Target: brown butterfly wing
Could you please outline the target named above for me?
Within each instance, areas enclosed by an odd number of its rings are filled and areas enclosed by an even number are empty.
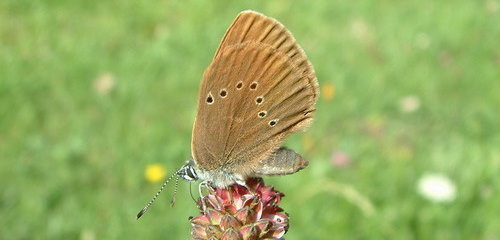
[[[212,62],[205,72],[201,83],[197,115],[193,129],[192,150],[193,157],[200,169],[207,170],[218,170],[245,176],[254,175],[259,164],[277,150],[286,136],[293,132],[304,129],[311,121],[315,109],[314,105],[318,96],[318,86],[314,71],[302,50],[296,43],[291,34],[277,21],[254,12],[245,11],[238,16],[226,33]]]

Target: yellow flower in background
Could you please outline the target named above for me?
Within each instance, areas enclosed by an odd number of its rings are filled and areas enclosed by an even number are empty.
[[[322,95],[325,100],[330,100],[334,98],[335,94],[335,89],[332,83],[327,83],[321,88],[322,90]]]
[[[164,179],[166,175],[166,170],[162,165],[158,164],[151,164],[147,166],[145,172],[145,176],[148,181],[154,183],[158,182]]]
[[[302,145],[305,150],[308,151],[312,150],[313,146],[314,146],[314,142],[313,138],[309,135],[304,135],[302,138]]]

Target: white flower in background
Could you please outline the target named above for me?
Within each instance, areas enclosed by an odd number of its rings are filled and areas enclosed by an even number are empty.
[[[410,113],[415,111],[419,109],[420,105],[420,101],[418,97],[416,96],[411,95],[409,96],[403,97],[400,101],[400,111],[406,113]]]
[[[425,198],[431,201],[436,202],[449,202],[453,201],[456,197],[456,187],[454,183],[450,179],[443,175],[439,174],[428,174],[421,177],[418,182],[418,192]]]
[[[114,88],[115,84],[115,79],[114,75],[108,72],[100,74],[95,80],[94,83],[94,88],[96,92],[102,95],[106,95]]]

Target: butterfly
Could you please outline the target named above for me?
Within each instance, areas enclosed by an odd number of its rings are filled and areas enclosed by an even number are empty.
[[[193,127],[191,147],[192,159],[187,161],[176,173],[178,177],[190,181],[200,180],[210,186],[222,188],[237,183],[245,186],[245,180],[252,177],[292,174],[308,166],[308,161],[291,149],[281,146],[285,138],[294,132],[304,130],[311,124],[315,110],[315,104],[319,95],[319,86],[313,67],[291,33],[279,21],[254,11],[242,11],[236,18],[226,31],[212,61],[204,73],[200,86],[197,112]],[[143,215],[162,190],[174,176],[170,176],[165,182],[162,187],[148,204],[138,213],[137,218]]]
[[[216,187],[223,187],[236,183],[244,184],[245,180],[250,177],[291,174],[307,166],[308,162],[293,150],[280,146],[285,138],[292,133],[306,128],[312,121],[319,88],[317,79],[313,68],[302,49],[288,30],[276,20],[254,11],[243,11],[237,17],[225,33],[212,61],[204,73],[200,87],[197,113],[192,134],[192,160],[188,161],[178,172],[179,176],[187,180],[203,180]]]

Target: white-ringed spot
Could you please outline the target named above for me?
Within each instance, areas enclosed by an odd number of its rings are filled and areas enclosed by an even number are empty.
[[[211,93],[212,92],[209,92],[206,99],[206,103],[210,105],[214,103],[214,99]]]
[[[261,111],[258,113],[258,117],[260,118],[263,118],[267,116],[267,111]]]
[[[258,85],[258,83],[256,82],[252,82],[249,87],[251,91],[252,90],[256,90]]]
[[[241,81],[239,81],[236,85],[236,89],[239,90],[241,90],[243,86],[243,82]]]
[[[227,97],[227,93],[228,94],[226,89],[224,88],[225,89],[221,89],[219,93],[220,97],[223,98]]]
[[[268,123],[270,127],[274,127],[279,121],[279,119],[274,119],[270,121],[268,122],[270,123]]]
[[[263,103],[264,99],[264,97],[263,96],[259,96],[257,97],[256,97],[255,101],[257,105],[261,105]]]

